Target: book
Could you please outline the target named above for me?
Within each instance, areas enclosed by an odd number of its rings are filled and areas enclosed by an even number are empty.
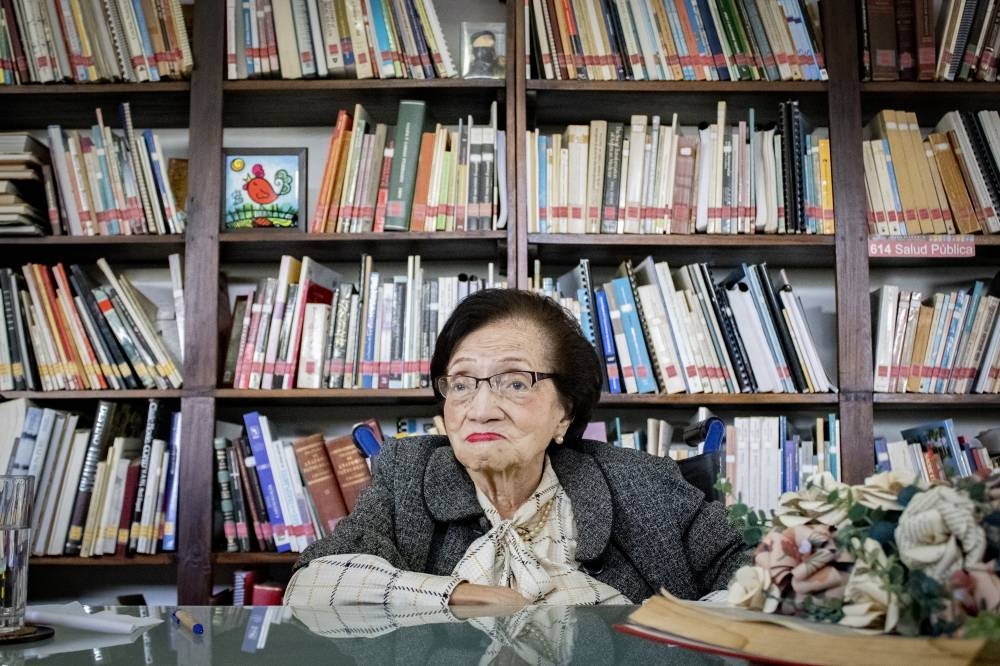
[[[385,230],[408,231],[418,163],[420,139],[426,112],[426,103],[418,100],[400,100],[394,139],[394,153],[390,177],[385,226]]]
[[[265,442],[265,438],[260,421],[260,414],[256,412],[251,412],[244,415],[243,419],[246,426],[247,440],[254,459],[254,468],[259,482],[269,524],[272,531],[274,542],[277,552],[286,552],[291,550],[291,543],[284,519],[281,505],[268,451]]]
[[[767,661],[780,661],[795,650],[816,654],[835,652],[848,660],[880,659],[899,660],[919,660],[938,651],[961,654],[964,661],[971,663],[978,658],[990,660],[991,650],[986,640],[914,638],[865,635],[847,627],[832,633],[820,633],[810,629],[811,621],[801,618],[790,618],[730,607],[722,603],[683,601],[663,591],[630,615],[628,623],[618,627],[625,633],[690,649],[733,658]]]
[[[331,534],[338,521],[347,515],[348,509],[338,484],[322,434],[315,434],[308,437],[296,439],[292,443],[296,459],[322,527],[327,535]]]
[[[346,507],[348,512],[353,510],[361,493],[371,482],[371,473],[364,457],[357,448],[351,435],[344,435],[325,440],[324,445]]]
[[[80,478],[70,516],[71,516],[63,552],[68,555],[79,555],[83,542],[83,530],[87,520],[97,474],[97,464],[104,459],[114,437],[125,434],[128,429],[124,425],[132,419],[131,408],[124,404],[102,400],[98,403],[90,436],[81,469]]]

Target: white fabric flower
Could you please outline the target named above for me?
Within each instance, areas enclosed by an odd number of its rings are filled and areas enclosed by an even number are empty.
[[[982,562],[986,544],[985,533],[976,520],[976,505],[966,494],[946,486],[935,486],[915,495],[903,512],[895,531],[895,537],[902,562],[910,568],[920,569],[939,582],[945,582],[953,572]]]
[[[898,496],[902,489],[913,484],[916,479],[912,473],[905,471],[890,471],[881,473],[868,477],[863,485],[853,487],[853,497],[855,501],[869,508],[890,511],[900,511],[904,508],[898,503]]]
[[[864,556],[858,559],[848,580],[844,596],[843,617],[839,623],[843,625],[858,628],[873,628],[888,634],[899,624],[900,606],[898,597],[887,590],[885,580],[877,574],[877,569],[884,569],[887,565],[888,560],[880,544],[872,539],[866,539],[863,545]],[[856,549],[862,544],[855,538],[853,544]]]
[[[728,601],[730,605],[751,610],[764,610],[768,591],[771,586],[771,579],[767,570],[757,566],[745,566],[736,571],[728,587]]]
[[[835,490],[842,501],[850,491],[850,487],[838,481],[828,471],[808,478],[805,489],[795,492],[783,493],[779,500],[780,508],[775,512],[774,522],[777,527],[794,527],[811,523],[817,523],[836,528],[845,523],[847,519],[846,501],[830,502],[827,497]]]

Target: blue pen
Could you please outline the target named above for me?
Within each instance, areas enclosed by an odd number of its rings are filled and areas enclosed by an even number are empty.
[[[180,624],[187,628],[195,635],[199,635],[204,633],[204,629],[203,625],[195,620],[195,618],[185,611],[178,609],[172,615],[173,618],[176,624]]]

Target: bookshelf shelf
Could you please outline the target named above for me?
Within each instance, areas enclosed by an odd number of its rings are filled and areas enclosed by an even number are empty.
[[[924,409],[930,407],[948,409],[986,409],[995,410],[1000,407],[1000,395],[985,395],[975,394],[971,395],[931,394],[891,394],[875,393],[873,397],[874,407],[881,409],[899,410],[912,409]]]
[[[432,404],[435,400],[432,389],[296,389],[280,390],[217,389],[214,394],[217,400],[238,401],[244,404],[259,403],[274,403],[308,405],[338,404],[345,405],[383,403],[388,404]]]
[[[597,262],[620,262],[627,255],[643,256],[649,254],[675,262],[708,261],[722,265],[736,261],[769,261],[776,267],[797,266],[834,266],[835,237],[816,235],[735,235],[682,234],[646,235],[605,234],[527,234],[528,256],[545,261],[575,261],[580,256],[586,256]]]
[[[126,262],[165,261],[169,254],[184,252],[184,236],[175,234],[158,236],[151,235],[137,236],[50,236],[38,238],[14,238],[4,239],[3,244],[7,247],[14,248],[19,261],[36,261],[44,263],[51,261],[54,256],[64,264],[82,261],[92,261],[104,256],[116,264]]]
[[[641,395],[601,394],[600,406],[628,407],[649,406],[676,407],[718,406],[749,407],[753,408],[774,406],[801,407],[819,406],[834,407],[838,404],[838,395],[832,394],[679,394],[675,395],[645,394]]]
[[[902,109],[915,111],[922,126],[933,126],[946,111],[957,110],[979,111],[985,108],[995,108],[997,91],[996,84],[960,81],[891,81],[887,82],[862,82],[860,90],[863,122],[867,123],[882,108]]]
[[[130,567],[175,565],[176,561],[175,555],[171,553],[162,553],[155,555],[138,555],[130,557],[118,556],[74,557],[67,556],[63,557],[32,557],[30,563],[32,567],[40,566],[49,567],[98,567],[123,566]]]
[[[793,94],[826,93],[828,86],[826,82],[818,81],[761,81],[755,82],[745,81],[595,81],[528,79],[525,84],[528,91],[576,91],[614,93],[620,92],[631,93],[641,92],[662,93],[701,93],[715,97],[733,94],[765,94],[769,96],[779,93]]]
[[[123,102],[129,102],[138,127],[188,127],[191,83],[184,81],[164,81],[157,83],[58,84],[0,86],[0,107],[5,111],[0,116],[0,130],[44,129],[48,124],[60,124],[67,128],[89,128],[95,121],[94,110],[99,107],[103,110],[105,120],[113,126],[119,126],[118,105]],[[39,108],[44,108],[44,113],[39,113]]]
[[[169,390],[113,390],[97,391],[93,390],[75,391],[62,390],[58,391],[9,391],[0,393],[0,399],[11,399],[24,398],[37,401],[42,400],[140,400],[157,398],[164,399],[174,399],[181,398],[184,394],[184,390],[173,389]]]
[[[662,120],[669,123],[670,115],[676,112],[682,125],[691,125],[714,120],[718,100],[725,99],[730,118],[745,118],[748,109],[753,108],[759,122],[773,122],[777,120],[778,103],[787,99],[798,99],[805,116],[814,121],[827,118],[827,93],[830,86],[825,82],[734,82],[673,81],[572,81],[526,80],[527,127],[558,123],[586,123],[595,118],[627,121],[631,114],[660,115]]]
[[[366,233],[352,234],[308,234],[297,231],[248,230],[220,234],[221,261],[277,261],[283,253],[301,256],[306,254],[317,260],[355,261],[363,252],[371,254],[379,260],[405,260],[408,254],[420,254],[423,260],[452,259],[456,258],[455,243],[461,242],[461,259],[466,260],[491,260],[500,262],[505,266],[508,236],[506,231]]]
[[[486,122],[490,103],[504,94],[504,80],[478,80],[446,79],[406,80],[259,80],[227,81],[223,83],[225,127],[292,126],[333,126],[339,109],[353,109],[355,104],[361,103],[376,121],[394,123],[399,99],[421,99],[427,101],[429,117],[435,121],[450,124],[471,112],[477,122]]]
[[[255,565],[291,565],[298,559],[299,553],[252,552],[236,553],[222,552],[212,553],[212,560],[213,564],[222,565],[234,565],[238,566]]]

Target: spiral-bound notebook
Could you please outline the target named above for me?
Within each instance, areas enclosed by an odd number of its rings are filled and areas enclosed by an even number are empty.
[[[580,258],[578,265],[557,279],[557,289],[566,297],[575,297],[579,301],[581,313],[580,321],[584,334],[594,346],[597,353],[605,362],[601,364],[603,377],[602,390],[607,392],[620,393],[618,369],[614,358],[608,359],[605,353],[606,345],[599,323],[597,309],[590,271],[589,258]],[[612,382],[618,389],[611,386]]]

